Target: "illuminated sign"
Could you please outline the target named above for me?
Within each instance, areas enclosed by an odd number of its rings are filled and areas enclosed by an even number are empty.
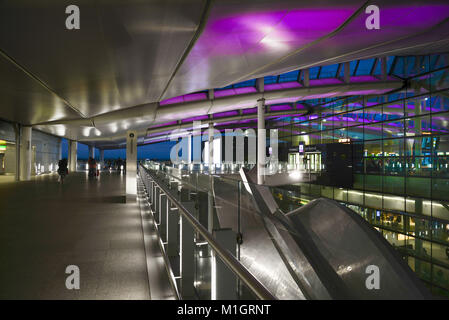
[[[6,151],[6,145],[0,145],[0,151]]]
[[[351,141],[351,139],[349,138],[342,138],[337,141],[340,143],[350,143]]]
[[[300,155],[304,155],[304,142],[300,142],[298,147],[298,151]]]

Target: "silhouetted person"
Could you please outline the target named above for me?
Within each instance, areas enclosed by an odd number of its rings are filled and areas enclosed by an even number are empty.
[[[89,171],[88,176],[91,177],[96,177],[97,173],[97,164],[94,158],[90,157],[88,161],[88,165]]]
[[[60,159],[58,163],[58,171],[57,171],[60,177],[60,182],[63,183],[65,177],[68,173],[68,166],[67,159]]]

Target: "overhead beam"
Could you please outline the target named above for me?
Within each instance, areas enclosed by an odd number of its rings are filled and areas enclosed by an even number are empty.
[[[178,120],[186,119],[190,116],[212,114],[225,111],[231,111],[250,108],[254,108],[254,101],[265,97],[266,105],[278,104],[283,100],[287,100],[294,97],[296,101],[322,97],[335,97],[349,95],[356,95],[363,94],[357,92],[368,92],[372,94],[401,88],[403,84],[402,81],[394,80],[383,81],[360,83],[341,84],[306,87],[252,93],[213,99],[214,100],[205,100],[172,104],[157,108],[157,103],[148,104],[115,111],[86,119],[67,120],[42,123],[35,125],[42,131],[46,131],[45,125],[56,125],[60,124],[80,126],[89,126],[89,124],[97,126],[103,125],[107,125],[112,122],[127,119],[146,119],[147,126]],[[124,131],[106,138],[96,136],[84,138],[78,137],[79,141],[98,141],[123,139],[126,136]]]
[[[203,31],[206,25],[212,5],[213,0],[206,0],[205,6],[202,13],[199,23],[198,27],[190,42],[188,46],[184,52],[180,60],[176,66],[174,71],[171,75],[163,91],[158,100],[160,101],[162,100],[170,85],[174,78],[196,43]]]

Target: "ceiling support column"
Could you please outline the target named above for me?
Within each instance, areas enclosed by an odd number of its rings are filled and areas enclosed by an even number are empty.
[[[208,92],[208,99],[210,100],[214,100],[214,89],[209,89]]]
[[[137,131],[127,131],[126,152],[126,202],[132,202],[136,200],[137,190]]]
[[[99,159],[101,167],[102,169],[104,166],[104,149],[100,149],[100,161]]]
[[[309,87],[310,85],[310,69],[307,69],[303,70],[304,77],[303,82],[304,87]]]
[[[88,150],[89,156],[89,157],[95,159],[95,148],[93,146],[89,146],[89,152]]]
[[[266,141],[265,118],[265,99],[262,98],[257,101],[257,160],[257,184],[264,184],[264,178],[266,151]]]
[[[32,139],[32,126],[22,126],[22,130],[20,138],[20,181],[27,181],[31,179],[32,155],[32,149],[31,145]]]
[[[264,79],[263,77],[261,78],[257,78],[256,81],[256,88],[258,92],[263,93],[264,91]]]
[[[214,160],[214,152],[213,148],[214,134],[214,128],[212,120],[208,125],[208,154],[209,152],[208,159],[208,166],[209,174],[215,173],[213,172],[215,171],[214,168],[215,167]]]
[[[15,172],[15,181],[20,181],[20,142],[21,130],[21,126],[20,124],[16,124],[14,125],[15,135],[15,151],[16,155]]]
[[[68,158],[69,172],[76,172],[77,170],[77,141],[69,140],[68,147]]]
[[[345,62],[344,65],[344,83],[350,83],[350,64],[349,62]]]

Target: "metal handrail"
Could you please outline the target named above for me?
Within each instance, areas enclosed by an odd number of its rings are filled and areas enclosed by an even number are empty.
[[[261,282],[253,276],[228,250],[223,248],[215,239],[211,233],[191,214],[188,211],[171,193],[166,186],[159,184],[156,177],[148,169],[143,166],[141,166],[158,186],[158,187],[162,189],[171,203],[179,209],[179,211],[193,227],[208,243],[218,256],[229,269],[231,269],[246,286],[251,289],[254,294],[261,300],[277,300]]]

